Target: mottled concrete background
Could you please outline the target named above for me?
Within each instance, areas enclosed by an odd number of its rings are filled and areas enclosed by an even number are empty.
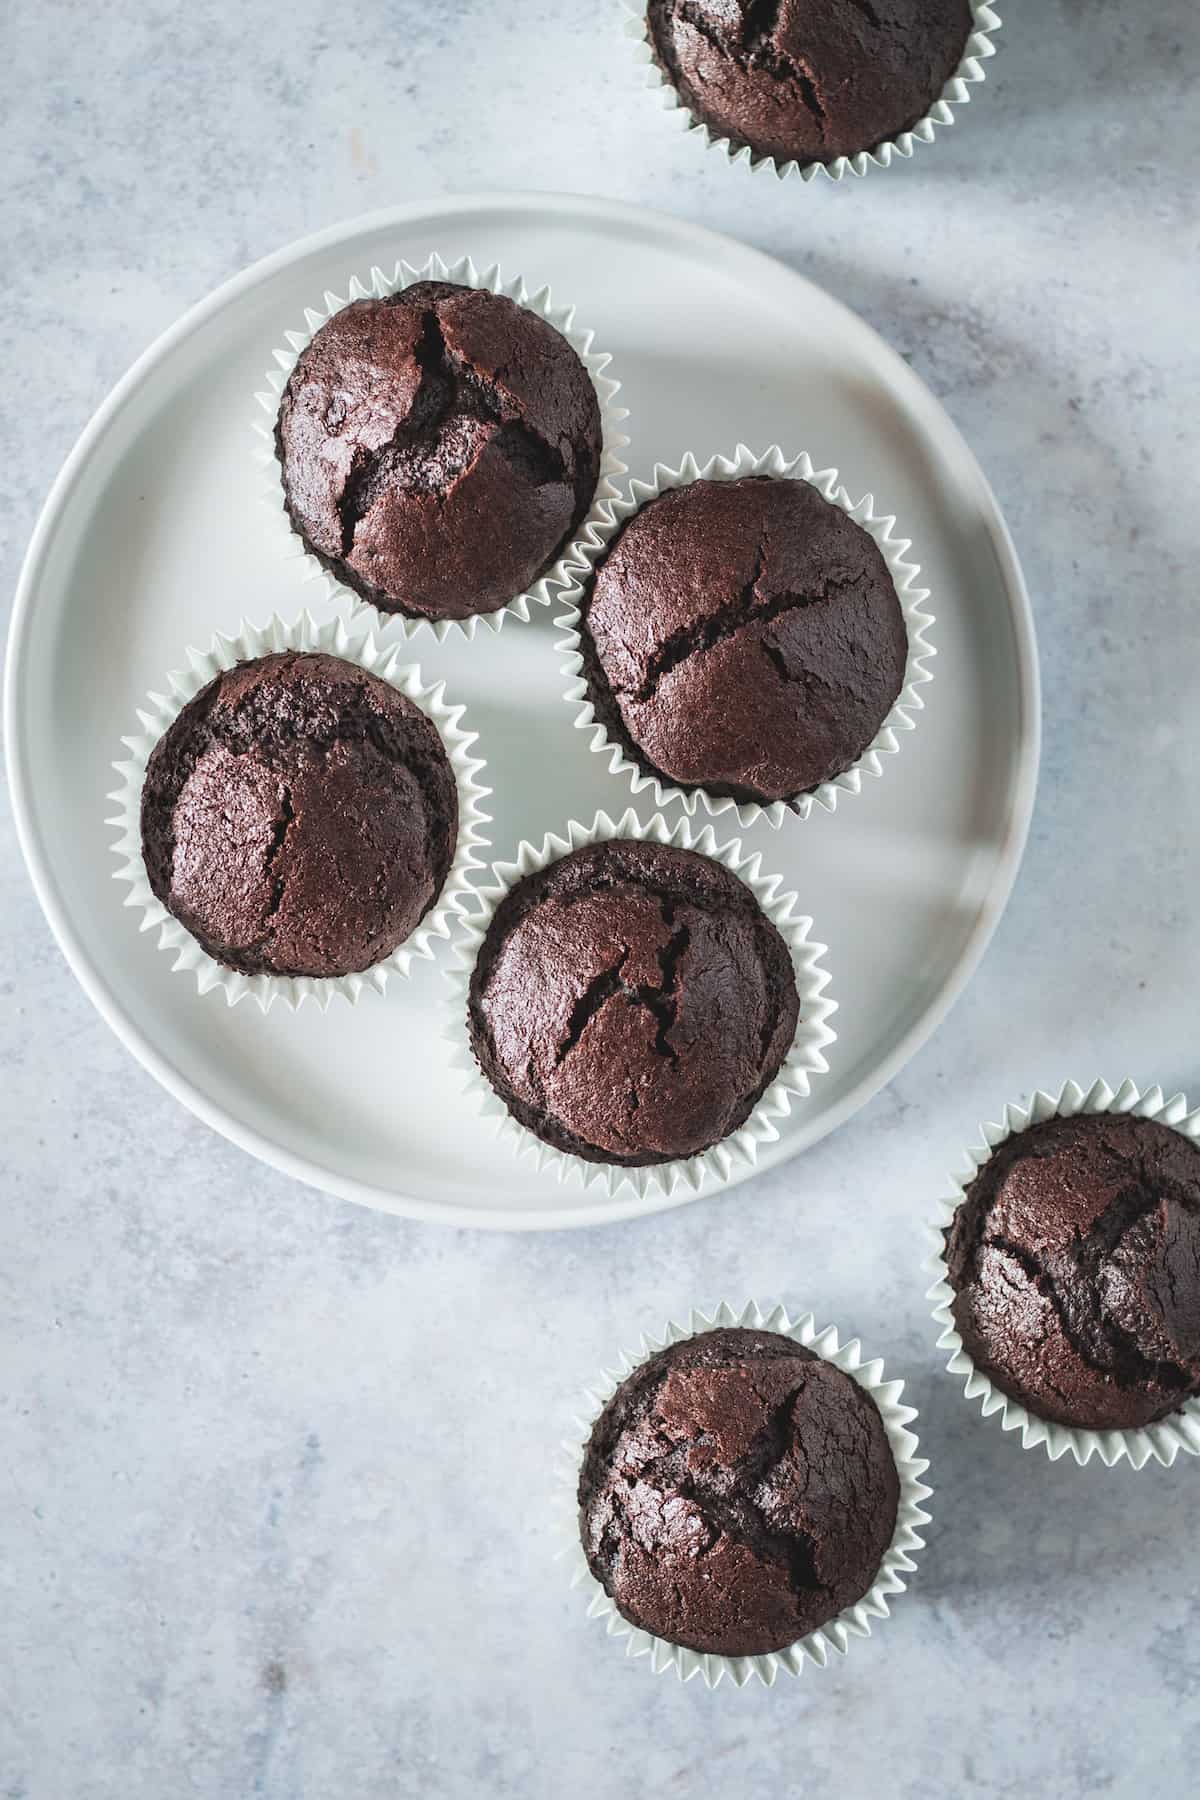
[[[0,1217],[0,1797],[4,1800],[330,1800],[334,1796],[898,1795],[1185,1796],[1200,1758],[1200,1466],[1132,1473],[1049,1465],[981,1423],[940,1370],[923,1307],[915,1228],[962,1138],[1010,1092],[1094,1069],[1200,1091],[1200,686],[1194,541],[1200,397],[1196,321],[1197,10],[1193,0],[1008,0],[1009,36],[985,91],[943,145],[896,174],[837,190],[747,182],[670,130],[633,81],[608,0],[362,0],[348,9],[306,0],[9,0],[0,28],[4,100],[0,588],[8,595],[42,494],[87,416],[135,355],[214,283],[299,234],[383,203],[489,185],[568,187],[642,200],[748,237],[830,287],[906,353],[970,438],[1007,509],[1035,597],[1047,690],[1047,751],[1032,844],[1013,902],[980,975],[934,1041],[860,1118],[802,1160],[726,1198],[632,1226],[561,1236],[484,1236],[406,1225],[292,1186],[207,1133],[135,1067],[90,1009],[49,938],[5,822],[0,825],[3,1207]],[[937,1517],[919,1579],[883,1632],[839,1666],[768,1694],[656,1682],[579,1617],[548,1554],[547,1470],[579,1384],[614,1345],[696,1296],[780,1292],[858,1331],[909,1378],[935,1468]]]

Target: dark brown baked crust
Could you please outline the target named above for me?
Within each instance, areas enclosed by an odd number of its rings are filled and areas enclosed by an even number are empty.
[[[334,314],[302,352],[283,392],[275,430],[288,517],[306,545],[332,574],[382,610],[437,620],[494,611],[531,586],[555,561],[590,508],[599,473],[602,435],[599,403],[590,376],[569,342],[551,324],[505,297],[444,282],[422,282],[388,298],[354,301]]]
[[[216,677],[182,709],[149,758],[141,802],[142,849],[154,894],[215,959],[246,974],[329,977],[366,969],[409,938],[440,892],[453,859],[459,827],[456,782],[436,726],[407,696],[361,667],[331,655],[285,652],[240,664]]]
[[[606,549],[581,600],[584,677],[598,719],[644,770],[678,786],[760,803],[794,799],[848,769],[871,744],[902,688],[909,644],[903,613],[886,561],[872,536],[807,482],[754,477],[731,482],[701,481],[659,495],[630,517]]]
[[[946,1235],[948,1275],[955,1294],[952,1311],[968,1354],[997,1386],[1044,1419],[1095,1430],[1141,1427],[1176,1410],[1185,1398],[1200,1391],[1200,1147],[1166,1125],[1126,1115],[1099,1114],[1047,1121],[1005,1140],[971,1183]]]
[[[689,850],[616,838],[580,849],[519,882],[499,905],[480,950],[470,986],[469,1027],[475,1058],[513,1116],[544,1141],[587,1160],[637,1166],[690,1156],[710,1147],[743,1124],[781,1067],[796,1034],[799,1004],[792,962],[784,940],[740,879],[723,865]]]
[[[830,1621],[869,1591],[895,1531],[900,1481],[881,1416],[871,1396],[844,1372],[779,1333],[733,1328],[703,1333],[654,1354],[623,1383],[598,1418],[587,1444],[578,1490],[582,1545],[593,1574],[629,1622],[669,1641],[700,1651],[732,1656],[762,1654],[785,1647]]]
[[[761,156],[802,163],[828,162],[869,149],[912,128],[930,109],[961,62],[972,27],[970,0],[759,0],[650,0],[647,17],[651,44],[659,64],[689,110],[717,133]]]

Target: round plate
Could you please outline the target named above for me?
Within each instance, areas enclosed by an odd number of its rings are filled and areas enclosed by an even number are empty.
[[[846,308],[784,266],[723,236],[639,208],[575,196],[492,195],[409,206],[327,230],[257,264],[193,309],[140,358],[87,427],[56,482],[33,537],[16,598],[7,672],[8,751],[18,830],[40,901],[73,970],[113,1030],[160,1082],[209,1124],[280,1169],[339,1195],[422,1218],[496,1226],[562,1226],[630,1216],[667,1203],[563,1185],[510,1157],[459,1091],[440,1035],[447,1021],[442,969],[426,963],[380,998],[293,1013],[199,995],[122,904],[106,822],[113,763],[144,694],[217,630],[327,604],[275,550],[255,494],[252,422],[272,349],[328,288],[344,295],[349,275],[438,251],[551,285],[556,303],[574,302],[623,385],[634,475],[693,450],[701,460],[742,440],[837,466],[854,499],[869,491],[898,519],[931,588],[938,656],[925,714],[883,773],[831,815],[746,834],[812,913],[839,1006],[829,1068],[760,1159],[767,1166],[794,1155],[845,1120],[898,1071],[939,1022],[975,967],[1012,888],[1033,803],[1038,749],[1038,680],[1032,624],[1020,570],[998,506],[964,441],[908,366]],[[551,610],[473,641],[414,639],[412,657],[467,704],[494,791],[493,855],[508,858],[519,839],[628,805],[629,791],[573,728],[562,690]]]

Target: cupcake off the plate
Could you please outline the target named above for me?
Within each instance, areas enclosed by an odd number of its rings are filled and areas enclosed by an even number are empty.
[[[788,459],[777,445],[758,456],[740,444],[731,457],[715,456],[702,465],[690,454],[675,470],[658,465],[649,484],[638,481],[586,534],[583,554],[559,620],[567,701],[576,709],[574,724],[638,793],[649,787],[659,807],[676,801],[691,815],[701,804],[712,817],[733,810],[743,828],[762,818],[777,826],[792,812],[804,820],[816,806],[833,812],[841,797],[861,792],[863,775],[877,776],[924,709],[923,689],[932,678],[929,597],[893,517],[877,512],[871,494],[853,503],[833,469],[816,471],[807,453]]]
[[[649,85],[672,115],[739,167],[809,180],[822,173],[835,181],[911,157],[918,143],[932,144],[937,129],[954,123],[954,108],[970,101],[972,86],[983,82],[1001,19],[983,0],[822,0],[821,4],[730,5],[717,0],[622,0],[626,30]]]
[[[824,1051],[832,1040],[822,947],[809,939],[812,921],[797,914],[795,894],[780,894],[780,878],[763,876],[760,856],[656,816],[644,825],[631,810],[615,822],[604,813],[535,845],[522,842],[514,862],[497,864],[477,897],[481,913],[460,923],[450,1029],[455,1061],[479,1103],[517,1153],[529,1154],[563,1180],[602,1185],[611,1196],[628,1183],[639,1194],[718,1186],[754,1167],[760,1146],[778,1137],[777,1123],[826,1067]]]
[[[278,619],[215,638],[208,653],[189,652],[187,668],[167,676],[167,693],[152,693],[139,714],[141,732],[124,740],[130,756],[118,764],[116,878],[129,888],[125,901],[203,993],[218,987],[231,1005],[250,993],[265,1010],[278,998],[293,1007],[310,998],[324,1007],[336,993],[354,1002],[368,986],[380,993],[449,934],[485,845],[481,760],[470,754],[476,737],[462,728],[463,707],[447,704],[442,683],[426,687],[417,668],[335,621],[318,627],[306,613],[291,626]]]
[[[282,550],[305,558],[306,571],[354,611],[407,634],[426,625],[440,639],[454,629],[472,637],[481,618],[496,631],[509,614],[527,621],[531,603],[546,603],[563,580],[563,562],[623,471],[618,386],[605,372],[610,360],[549,296],[464,259],[450,266],[434,255],[419,270],[404,262],[348,282],[348,300],[329,292],[305,314],[307,331],[289,331],[257,399],[271,422],[259,428],[264,490]]]
[[[964,1392],[1030,1448],[1042,1445],[1053,1460],[1069,1452],[1080,1462],[1172,1463],[1180,1450],[1200,1454],[1200,1112],[1190,1112],[1182,1094],[1165,1100],[1161,1089],[1094,1082],[1088,1087],[1068,1081],[1056,1095],[1037,1090],[1028,1106],[1010,1105],[967,1156],[965,1170],[937,1211],[929,1269],[938,1277],[930,1293],[950,1372],[966,1377]]]
[[[575,1439],[563,1445],[563,1548],[588,1607],[631,1657],[647,1657],[655,1673],[673,1669],[684,1682],[699,1675],[708,1687],[799,1674],[806,1661],[822,1666],[889,1613],[889,1597],[904,1589],[929,1516],[922,1504],[930,1494],[912,1425],[916,1411],[901,1404],[902,1382],[885,1380],[882,1361],[865,1361],[858,1340],[842,1344],[834,1327],[818,1330],[811,1314],[793,1320],[779,1304],[765,1311],[752,1302],[736,1311],[723,1301],[711,1314],[694,1308],[686,1327],[671,1322],[635,1354],[624,1353],[589,1391]]]

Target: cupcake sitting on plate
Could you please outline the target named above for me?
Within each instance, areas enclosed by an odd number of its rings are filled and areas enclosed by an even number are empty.
[[[659,816],[644,826],[629,812],[616,825],[601,813],[588,830],[572,822],[566,838],[548,837],[540,850],[523,843],[514,864],[496,865],[493,884],[478,890],[486,911],[460,932],[455,1028],[459,1066],[514,1147],[556,1164],[561,1176],[603,1181],[614,1194],[625,1178],[640,1192],[727,1177],[734,1166],[752,1167],[760,1144],[778,1137],[774,1123],[826,1065],[822,1049],[832,1038],[820,947],[807,940],[811,921],[795,916],[793,902],[736,843],[718,848],[709,832],[694,841],[684,823],[671,831]]]
[[[120,764],[118,878],[132,887],[129,899],[203,993],[219,987],[231,1004],[252,993],[265,1010],[278,998],[293,1006],[308,997],[326,1005],[335,992],[355,1001],[367,986],[383,993],[390,976],[407,975],[414,959],[428,957],[463,905],[482,839],[480,761],[468,754],[475,737],[461,728],[462,708],[446,704],[443,685],[423,686],[419,670],[335,622],[318,626],[305,614],[294,625],[244,626],[235,639],[218,636],[207,654],[190,653],[190,668],[168,676],[169,694],[150,694],[139,735],[124,740],[132,757]]]
[[[411,700],[374,674],[331,655],[286,652],[242,663],[218,676],[183,709],[149,758],[141,805],[143,855],[152,892],[216,961],[248,975],[331,977],[361,971],[389,955],[414,932],[440,893],[454,856],[459,819],[454,775],[435,725]]]
[[[790,810],[805,817],[815,804],[832,811],[840,793],[859,791],[863,772],[875,773],[924,704],[916,689],[929,680],[926,593],[913,585],[920,570],[903,559],[909,543],[892,535],[894,520],[876,516],[870,496],[853,506],[832,469],[815,474],[807,456],[787,461],[777,448],[756,459],[742,447],[733,459],[715,458],[701,471],[691,457],[677,470],[657,469],[652,484],[633,483],[633,497],[606,509],[605,520],[588,534],[588,569],[565,596],[567,699],[585,702],[575,721],[638,787],[653,785],[658,803],[676,797],[691,812],[699,800],[713,814],[735,807],[743,825],[764,814],[777,825]]]
[[[613,840],[579,850],[520,882],[499,908],[477,960],[471,984],[470,1032],[479,1065],[514,1117],[547,1143],[589,1161],[642,1166],[697,1155],[741,1126],[778,1072],[795,1035],[800,1012],[796,983],[786,942],[736,875],[716,862],[677,846]]]
[[[287,374],[278,400],[259,395],[273,412],[274,465],[291,529],[328,577],[382,613],[445,630],[511,609],[556,568],[614,469],[615,384],[600,375],[608,360],[590,353],[591,336],[571,330],[571,313],[552,312],[546,291],[530,300],[519,282],[502,291],[496,270],[481,278],[468,261],[448,269],[431,258],[432,280],[400,265],[391,280],[373,270],[371,293],[355,281],[348,304],[326,295],[329,310],[293,356],[276,352]]]

